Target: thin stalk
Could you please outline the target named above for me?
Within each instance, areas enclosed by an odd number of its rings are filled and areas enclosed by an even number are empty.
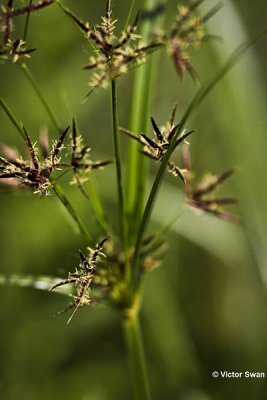
[[[97,220],[99,224],[105,233],[108,233],[109,229],[107,218],[97,189],[96,186],[95,181],[93,176],[91,174],[91,176],[87,183],[87,189],[89,194],[89,198],[92,206],[94,210]]]
[[[124,250],[126,249],[125,226],[125,220],[124,199],[121,164],[121,158],[120,139],[118,126],[118,117],[117,98],[117,94],[116,81],[113,79],[111,79],[111,99],[112,115],[113,135],[114,149],[116,169],[117,180],[118,198],[118,215],[120,234],[122,246]]]
[[[63,190],[59,184],[55,183],[53,183],[53,189],[56,195],[63,205],[72,219],[75,223],[81,235],[86,241],[88,243],[91,245],[94,243],[92,239],[82,221],[67,198]]]
[[[147,161],[140,152],[140,147],[138,143],[134,141],[129,142],[127,161],[127,196],[125,200],[127,212],[130,220],[129,223],[128,240],[131,245],[134,242],[141,219],[144,204],[144,200],[147,177]],[[147,62],[135,71],[133,88],[131,112],[130,123],[130,130],[134,132],[147,132],[150,108],[155,77],[157,68],[157,63],[156,54],[153,54]],[[149,40],[149,35],[155,22],[154,18],[148,18],[142,22],[140,33],[144,41]],[[157,0],[144,0],[144,10],[153,9],[157,4]]]
[[[0,97],[0,104],[4,111],[7,115],[14,126],[18,131],[22,137],[24,140],[25,138],[25,134],[22,123],[16,118],[12,111],[3,99],[3,98]]]
[[[138,285],[139,275],[139,263],[140,253],[142,242],[147,226],[148,225],[153,208],[155,199],[166,170],[165,159],[160,163],[161,164],[155,179],[147,201],[143,216],[141,222],[138,232],[135,248],[132,261],[132,270],[134,277],[132,281],[133,287]],[[167,160],[167,153],[165,157]]]
[[[158,242],[167,232],[169,232],[172,227],[183,214],[186,209],[186,204],[182,204],[182,206],[178,208],[172,217],[168,220],[166,224],[161,227],[160,228],[159,230],[155,232],[153,240],[148,244],[151,246],[152,246]]]
[[[108,227],[108,223],[104,209],[102,205],[101,199],[96,186],[96,182],[94,178],[94,174],[92,173],[91,172],[89,180],[87,181],[86,188],[88,190],[83,191],[82,185],[79,185],[81,190],[85,196],[89,201],[94,211],[96,219],[98,223],[104,232],[107,234],[109,230]],[[77,124],[76,118],[73,118],[73,125],[72,123],[73,134],[76,138],[80,136],[79,128]],[[77,141],[77,139],[74,140]]]
[[[127,349],[128,359],[134,390],[134,396],[135,400],[150,400],[151,398],[149,386],[146,366],[143,343],[141,334],[139,318],[137,312],[132,315],[130,314],[123,318],[123,326],[124,330]]]
[[[43,106],[47,113],[51,121],[54,126],[58,131],[60,133],[62,132],[62,128],[61,128],[56,116],[50,107],[48,103],[40,90],[36,81],[26,64],[21,64],[20,66],[28,81],[32,87]]]
[[[129,11],[124,27],[124,31],[125,31],[129,24],[129,23],[133,10],[135,4],[135,0],[132,0],[131,5],[129,9]]]
[[[244,53],[257,43],[267,35],[267,30],[262,32],[257,36],[251,40],[246,41],[239,46],[231,55],[223,66],[213,78],[205,85],[199,90],[192,100],[184,114],[182,121],[187,121],[193,110],[198,107],[207,96],[213,89],[224,77],[227,73],[231,71],[234,66],[239,62]]]
[[[26,41],[28,29],[30,16],[30,10],[27,14],[25,24],[23,38],[24,41]],[[29,3],[29,8],[32,4],[32,1],[34,0],[30,0]]]

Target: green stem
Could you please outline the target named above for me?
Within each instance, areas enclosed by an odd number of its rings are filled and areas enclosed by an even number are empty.
[[[129,24],[129,23],[132,13],[135,3],[135,0],[132,0],[131,5],[129,9],[129,11],[124,27],[124,31],[126,30]]]
[[[25,138],[25,132],[24,132],[22,123],[16,118],[12,111],[4,100],[0,96],[0,104],[4,111],[7,115],[14,126],[18,131],[22,137],[24,140]]]
[[[139,221],[143,204],[146,184],[146,161],[139,151],[140,147],[139,144],[131,140],[129,144],[129,147],[127,159],[128,167],[127,180],[128,184],[127,197],[127,214],[129,215],[131,224],[129,234],[129,242],[131,243],[135,235],[136,227]],[[136,73],[132,97],[132,110],[131,115],[130,130],[134,132],[146,132],[147,128],[147,119],[150,95],[149,94],[151,85],[150,84],[150,61],[141,68]]]
[[[26,41],[28,29],[30,16],[30,10],[27,14],[25,24],[23,38],[24,41]],[[30,0],[29,3],[29,8],[32,4],[32,1],[34,0]]]
[[[178,208],[172,217],[168,220],[166,224],[161,227],[160,228],[159,230],[155,232],[153,240],[148,244],[151,246],[152,246],[156,244],[166,233],[170,231],[171,228],[183,214],[186,209],[186,204],[182,204],[182,206]]]
[[[56,183],[53,183],[53,189],[56,195],[63,205],[77,226],[78,229],[81,235],[85,240],[85,241],[91,245],[94,243],[86,228],[69,201],[60,185]]]
[[[164,159],[161,164],[155,179],[147,201],[143,216],[141,222],[138,232],[132,262],[132,270],[134,277],[132,281],[132,285],[133,285],[132,289],[134,290],[138,287],[139,279],[139,265],[140,253],[142,242],[147,226],[148,225],[153,208],[155,199],[161,183],[163,179],[167,163],[165,166]],[[165,157],[167,160],[167,153]]]
[[[109,232],[109,228],[107,219],[98,191],[96,187],[96,183],[91,173],[90,179],[88,181],[86,186],[87,186],[90,202],[96,215],[97,221],[103,230],[106,234]]]
[[[127,214],[130,220],[128,236],[129,244],[133,244],[137,233],[137,230],[141,220],[143,208],[147,177],[147,161],[140,152],[140,147],[138,143],[131,140],[129,143],[127,161],[128,159],[127,178],[127,193],[126,204]],[[150,111],[152,95],[157,67],[157,55],[153,54],[147,62],[135,71],[132,97],[132,101],[130,123],[130,130],[134,132],[147,132],[148,122],[148,115]],[[156,20],[150,18],[142,22],[140,33],[144,41],[148,41],[150,32]],[[157,0],[144,0],[144,10],[151,9],[157,4]]]
[[[256,44],[261,40],[267,35],[267,29],[253,39],[246,41],[239,46],[230,56],[226,62],[214,77],[202,87],[200,89],[194,97],[186,110],[182,119],[183,126],[191,114],[203,101],[213,89],[224,77],[227,73],[231,71],[234,66],[239,62],[241,58],[250,48]]]
[[[58,131],[60,133],[62,132],[62,128],[61,128],[56,116],[50,107],[48,103],[40,90],[36,81],[26,64],[21,64],[20,66],[26,77],[28,81],[32,87],[43,106],[47,113],[50,118],[51,121],[54,126]]]
[[[123,320],[123,326],[124,330],[127,349],[128,359],[134,390],[134,396],[135,400],[150,400],[151,398],[149,386],[144,352],[142,337],[141,333],[140,326],[139,318],[137,313],[129,314],[125,316]]]
[[[120,234],[122,246],[124,250],[126,249],[125,230],[125,218],[124,201],[123,184],[122,179],[121,160],[120,139],[118,127],[118,117],[117,98],[117,94],[116,81],[113,79],[111,79],[111,91],[112,113],[113,135],[114,148],[116,168],[117,179],[118,199],[118,214]]]

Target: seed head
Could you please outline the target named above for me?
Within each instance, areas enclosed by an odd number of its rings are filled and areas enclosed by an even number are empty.
[[[124,128],[120,128],[122,132],[126,134],[143,145],[142,153],[152,159],[156,161],[162,161],[170,146],[174,137],[179,129],[179,124],[177,125],[174,124],[174,120],[177,106],[175,105],[171,114],[170,118],[162,128],[159,128],[153,117],[151,117],[151,125],[152,123],[154,137],[152,139],[148,136],[142,133],[138,137],[138,135]],[[173,161],[168,161],[168,170],[176,177],[178,176],[185,183],[185,178],[183,172]],[[187,137],[195,131],[189,131],[183,130],[176,140],[175,142],[174,149],[178,147],[181,143],[185,141]]]
[[[196,210],[211,214],[221,219],[232,222],[239,222],[239,217],[233,214],[226,212],[222,207],[224,206],[239,203],[235,198],[221,198],[216,196],[214,192],[218,187],[222,183],[236,172],[236,169],[232,168],[219,175],[215,175],[209,174],[205,176],[193,187],[192,185],[193,173],[191,169],[191,163],[190,161],[189,146],[184,144],[183,153],[183,165],[186,172],[187,180],[184,189],[186,201],[189,206]]]
[[[115,79],[119,76],[128,72],[129,68],[141,64],[145,59],[145,55],[161,44],[154,42],[147,45],[141,41],[140,36],[136,33],[139,16],[139,12],[135,20],[132,25],[127,27],[118,35],[115,33],[117,20],[112,19],[112,14],[111,1],[108,1],[105,16],[102,18],[101,23],[93,27],[87,21],[86,23],[76,16],[68,9],[62,6],[63,11],[69,16],[83,33],[94,49],[94,54],[89,57],[89,63],[84,65],[83,69],[88,70],[98,70],[92,74],[89,84],[90,90],[87,97],[100,87],[106,88],[108,86],[110,79]]]

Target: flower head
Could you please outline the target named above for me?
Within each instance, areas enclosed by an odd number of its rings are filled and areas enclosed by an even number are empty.
[[[179,124],[177,125],[174,124],[174,120],[177,106],[175,105],[170,118],[164,127],[159,128],[155,121],[153,117],[151,117],[151,123],[153,128],[153,132],[154,136],[153,139],[142,133],[139,136],[132,132],[124,128],[121,128],[121,131],[129,136],[143,145],[142,153],[151,158],[157,161],[162,161],[170,146],[179,128]],[[168,161],[168,169],[175,177],[178,176],[185,182],[185,178],[183,172],[173,161]],[[190,131],[183,130],[175,141],[174,151],[182,142],[184,142],[187,137],[194,132],[194,130]]]
[[[78,134],[77,127],[75,119],[73,119],[71,136],[68,146],[63,146],[66,140],[69,127],[63,131],[58,140],[53,141],[50,150],[48,134],[46,130],[42,130],[39,141],[40,151],[30,137],[24,126],[23,129],[25,142],[30,158],[25,160],[15,152],[7,146],[0,146],[0,152],[6,157],[0,157],[0,180],[6,180],[9,184],[11,178],[14,184],[22,184],[33,189],[35,193],[39,193],[42,195],[49,195],[53,185],[52,173],[64,169],[73,171],[73,178],[70,184],[76,184],[87,198],[87,194],[82,184],[89,179],[89,173],[93,170],[102,169],[113,161],[109,160],[101,161],[92,161],[91,156],[91,150],[84,142],[82,136]],[[65,147],[69,148],[70,154],[65,154],[70,159],[62,161],[61,152]]]
[[[79,250],[79,255],[80,261],[78,266],[75,271],[69,273],[67,279],[63,279],[52,286],[49,290],[53,290],[62,286],[69,285],[72,290],[71,296],[72,300],[69,306],[57,314],[59,315],[71,310],[72,312],[67,323],[69,323],[78,309],[84,306],[89,306],[99,301],[104,300],[114,307],[125,307],[127,303],[127,287],[128,283],[125,277],[125,272],[126,266],[123,254],[114,239],[110,237],[106,237],[97,243],[94,248],[87,247],[87,254]],[[157,235],[152,235],[143,242],[141,250],[141,271],[144,273],[157,267],[161,261],[166,252],[166,248],[165,243],[160,240]]]
[[[7,147],[1,149],[4,150],[6,157],[0,157],[0,179],[11,179],[15,180],[15,183],[19,183],[34,190],[34,193],[39,193],[42,195],[48,195],[52,186],[52,183],[50,178],[53,171],[60,168],[60,164],[61,160],[59,156],[62,149],[65,138],[69,128],[65,129],[58,139],[53,144],[52,149],[46,157],[40,159],[38,150],[35,143],[32,142],[26,129],[23,127],[25,142],[29,155],[29,159],[24,159],[20,156],[15,157],[15,153],[11,157],[11,152],[7,151]]]
[[[207,40],[210,36],[205,31],[205,23],[210,18],[218,11],[220,5],[213,7],[208,13],[201,17],[201,16],[196,15],[195,11],[204,0],[193,0],[189,6],[178,6],[176,19],[169,33],[162,30],[157,30],[154,34],[157,40],[163,44],[166,45],[169,52],[172,57],[177,72],[181,79],[186,71],[188,72],[195,81],[199,80],[198,74],[192,64],[188,52],[189,48],[193,47],[195,48],[199,46],[202,42]]]
[[[221,197],[217,197],[214,193],[218,186],[231,176],[237,171],[233,168],[229,169],[219,175],[215,175],[209,174],[205,176],[193,187],[192,184],[193,174],[191,168],[190,156],[189,151],[189,146],[185,145],[183,149],[183,165],[186,172],[187,180],[184,189],[187,204],[195,210],[206,212],[226,221],[236,222],[240,219],[236,215],[226,212],[222,207],[227,205],[238,204],[237,200],[233,198]]]
[[[80,262],[74,273],[69,273],[68,278],[53,285],[49,290],[53,290],[58,287],[65,285],[73,285],[75,288],[75,294],[70,295],[74,300],[67,308],[57,314],[65,313],[70,310],[73,310],[71,315],[67,323],[69,323],[78,309],[83,306],[90,305],[92,300],[90,294],[92,285],[95,279],[95,274],[102,257],[106,257],[102,251],[104,244],[109,238],[106,238],[97,243],[94,249],[88,248],[89,256],[85,256],[81,250],[79,251],[80,257]]]
[[[147,53],[161,44],[154,42],[147,45],[141,41],[141,37],[136,33],[139,13],[132,25],[125,28],[118,37],[115,32],[116,24],[117,20],[112,19],[111,1],[108,0],[105,15],[102,19],[101,23],[95,26],[91,26],[88,22],[84,22],[76,16],[69,10],[61,5],[60,6],[63,10],[74,22],[84,34],[91,44],[93,48],[93,55],[90,56],[88,64],[82,68],[86,70],[97,70],[92,75],[89,85],[91,87],[88,96],[100,87],[107,87],[110,79],[114,79],[121,75],[126,73],[131,66],[137,65],[143,62]]]

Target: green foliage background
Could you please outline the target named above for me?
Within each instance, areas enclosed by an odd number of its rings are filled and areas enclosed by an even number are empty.
[[[178,221],[169,236],[170,249],[162,267],[147,276],[142,317],[145,344],[153,399],[206,400],[244,399],[265,400],[267,390],[267,302],[266,293],[267,275],[266,262],[267,242],[267,188],[266,181],[267,159],[266,100],[267,96],[266,39],[249,51],[196,112],[188,124],[188,129],[197,128],[197,134],[190,139],[195,169],[199,175],[210,170],[216,174],[235,165],[241,170],[224,186],[225,193],[239,198],[241,204],[233,210],[241,215],[242,223],[237,227],[187,210]],[[2,286],[0,292],[0,361],[0,398],[6,400],[65,399],[85,400],[132,399],[123,339],[119,318],[114,311],[98,306],[78,312],[70,325],[66,326],[66,318],[52,316],[66,305],[66,297],[37,290]],[[43,92],[56,111],[64,129],[74,114],[96,157],[111,157],[111,138],[109,92],[101,90],[85,103],[80,103],[87,91],[88,74],[80,68],[87,60],[85,41],[55,5],[32,15],[30,23],[29,45],[38,48],[29,64]],[[0,260],[1,274],[64,275],[76,265],[77,248],[83,246],[54,197],[44,200],[25,192],[15,192],[2,185],[0,189]],[[203,82],[215,74],[231,52],[242,42],[266,29],[267,6],[265,0],[224,1],[224,7],[208,24],[210,32],[223,36],[224,42],[211,42],[191,54]],[[19,68],[11,65],[0,65],[0,93],[37,141],[41,126],[48,126],[53,138],[57,135]],[[197,89],[188,76],[180,83],[170,59],[162,51],[160,59],[160,71],[156,82],[152,113],[160,125],[164,123],[175,100],[179,102],[178,119]],[[170,176],[166,179],[153,216],[153,225],[162,224],[181,202],[181,185]],[[112,167],[95,174],[111,219],[115,209],[116,190]],[[106,2],[69,1],[64,2],[85,20],[98,22]],[[121,125],[127,126],[131,95],[132,75],[120,78],[119,84]],[[245,371],[261,371],[266,373],[266,379],[212,379],[212,370]],[[0,140],[23,151],[23,145],[2,110],[0,116]],[[68,194],[91,230],[96,229],[88,203],[75,188],[69,187]],[[113,11],[122,25],[131,1],[117,0]],[[176,8],[176,0],[169,0],[165,25],[169,23]],[[214,2],[206,1],[205,9]],[[156,171],[152,166],[151,179]]]

